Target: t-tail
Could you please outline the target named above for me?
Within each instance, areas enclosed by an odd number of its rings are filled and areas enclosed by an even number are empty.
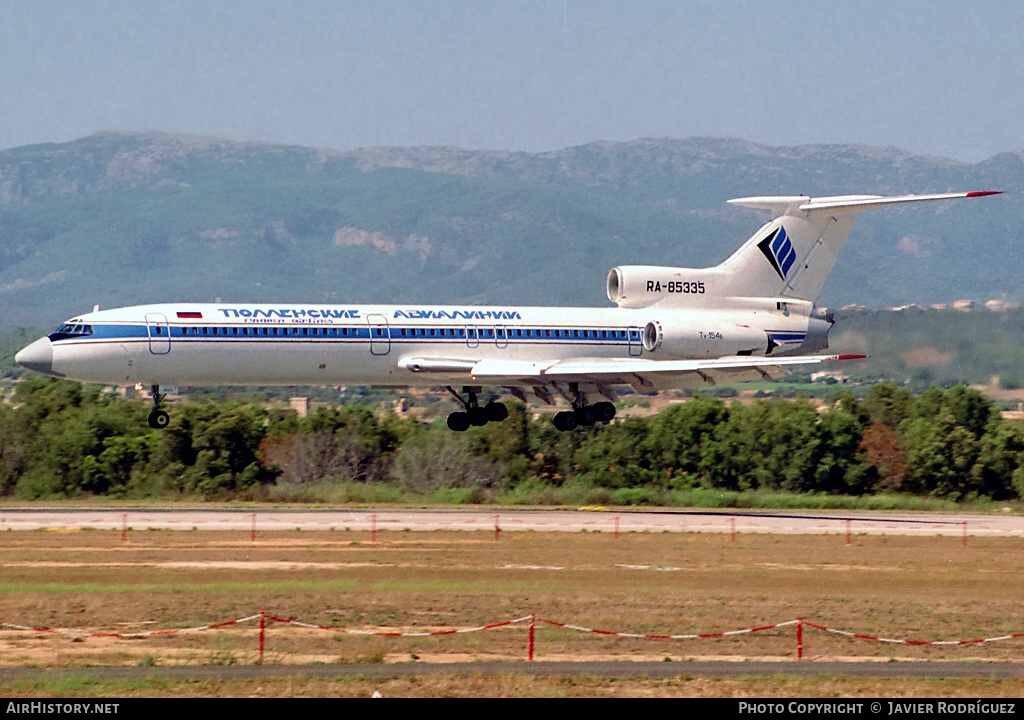
[[[732,204],[771,210],[775,216],[724,262],[712,268],[698,269],[647,266],[624,266],[613,268],[609,275],[607,289],[609,298],[621,307],[634,308],[657,307],[667,309],[801,309],[809,313],[855,222],[857,213],[892,204],[986,196],[1000,193],[993,191],[888,197],[874,196],[842,196],[813,198],[806,196],[771,196],[742,198],[727,201]]]

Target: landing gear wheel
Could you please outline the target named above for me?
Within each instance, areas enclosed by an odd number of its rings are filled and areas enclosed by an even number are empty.
[[[458,432],[462,432],[468,429],[470,425],[470,419],[467,413],[463,412],[452,412],[447,419],[447,426],[453,431]]]
[[[467,413],[470,424],[474,426],[481,427],[487,424],[488,418],[486,411],[484,409],[477,406],[473,406],[468,409]]]
[[[154,410],[148,417],[148,421],[151,428],[158,429],[163,429],[168,426],[170,418],[167,412],[160,410]]]
[[[492,401],[487,404],[484,408],[484,410],[486,417],[489,422],[500,422],[504,420],[508,417],[508,411],[506,406],[500,402]]]
[[[556,429],[560,431],[570,431],[576,428],[578,423],[574,413],[563,411],[556,414],[553,421],[553,424]]]
[[[615,417],[616,413],[615,407],[611,402],[603,401],[592,405],[598,421],[607,423]]]
[[[592,426],[597,420],[597,416],[593,406],[587,405],[574,411],[573,414],[576,420],[577,425],[582,426]]]

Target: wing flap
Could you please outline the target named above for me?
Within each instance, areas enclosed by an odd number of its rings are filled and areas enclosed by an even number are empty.
[[[453,375],[497,385],[538,385],[576,382],[606,385],[629,385],[641,391],[769,379],[784,376],[790,366],[836,361],[864,359],[866,355],[848,355],[796,356],[771,358],[744,356],[735,356],[697,360],[652,360],[637,358],[582,358],[560,361],[530,361],[524,360],[448,358],[403,358],[398,367],[414,372]]]
[[[828,356],[796,356],[772,358],[745,356],[733,356],[702,360],[662,360],[622,359],[573,360],[560,362],[547,369],[544,374],[550,377],[563,375],[584,374],[590,375],[635,373],[648,374],[721,371],[723,372],[756,369],[780,368],[793,365],[842,360],[865,359],[866,355],[832,355]]]
[[[630,385],[635,390],[642,393],[675,388],[774,379],[786,375],[790,366],[834,361],[864,359],[866,355],[833,355],[829,356],[797,356],[773,358],[734,357],[700,360],[659,361],[635,359],[586,361],[568,361],[555,365],[544,373],[546,380],[558,382],[595,382]]]

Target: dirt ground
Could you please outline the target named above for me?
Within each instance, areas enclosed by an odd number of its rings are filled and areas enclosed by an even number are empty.
[[[420,633],[471,629],[530,616],[612,634],[588,632],[538,621],[535,627],[536,660],[796,660],[796,625],[709,638],[654,639],[622,636],[711,634],[771,625],[795,619],[865,635],[921,641],[984,639],[1024,632],[1021,604],[1023,547],[1019,539],[975,538],[967,548],[956,538],[855,536],[849,547],[841,536],[788,536],[655,533],[600,534],[504,533],[498,541],[484,532],[378,532],[375,544],[366,533],[341,531],[238,534],[226,531],[132,531],[125,542],[117,531],[4,532],[0,572],[0,667],[75,667],[121,665],[237,664],[259,662],[259,613],[331,629],[268,621],[263,638],[264,663],[415,662],[527,659],[529,622],[431,637]],[[895,644],[848,637],[803,627],[803,658],[811,660],[937,660],[1024,661],[1024,638],[961,645]],[[1024,685],[1018,682],[999,692],[1022,694]],[[243,618],[248,621],[209,629],[196,629]]]

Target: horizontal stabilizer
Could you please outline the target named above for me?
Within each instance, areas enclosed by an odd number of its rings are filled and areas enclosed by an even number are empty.
[[[828,211],[832,215],[844,214],[858,212],[893,204],[988,196],[1002,193],[1000,191],[975,191],[969,192],[896,196],[890,197],[863,195],[855,196],[840,196],[813,198],[806,196],[763,196],[733,199],[726,201],[731,204],[760,209],[770,209],[777,215],[794,214],[798,211],[812,213]]]

